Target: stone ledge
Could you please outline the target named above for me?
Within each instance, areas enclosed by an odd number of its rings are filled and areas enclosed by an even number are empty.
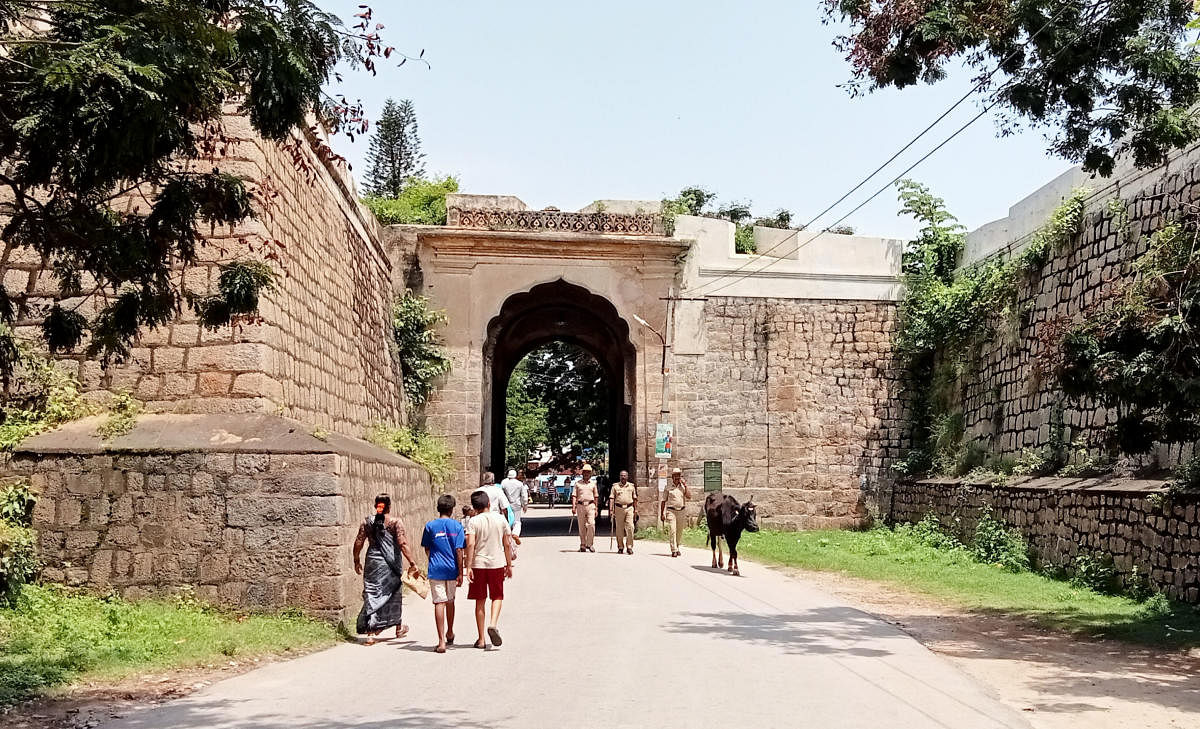
[[[25,440],[13,452],[13,456],[57,454],[89,455],[111,453],[165,454],[191,452],[298,454],[340,454],[371,462],[421,469],[417,463],[368,442],[331,432],[321,438],[314,436],[314,427],[281,416],[256,414],[143,414],[138,416],[131,431],[106,442],[97,435],[97,428],[105,422],[105,416],[87,417]]]
[[[1000,484],[972,480],[968,478],[952,478],[941,477],[918,480],[909,483],[924,486],[951,487],[969,487],[983,489],[1008,490],[1024,490],[1105,493],[1121,493],[1143,495],[1155,493],[1164,493],[1168,490],[1170,482],[1165,480],[1107,477],[1088,478],[1066,477],[1022,477]]]

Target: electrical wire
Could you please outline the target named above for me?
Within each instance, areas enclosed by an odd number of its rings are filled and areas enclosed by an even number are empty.
[[[724,278],[735,275],[753,265],[754,261],[759,260],[798,236],[800,232],[809,228],[818,220],[835,208],[877,175],[945,119],[971,96],[986,86],[1008,61],[1013,59],[1038,37],[1067,10],[1075,6],[1069,2],[1063,4],[1053,16],[985,76],[979,80],[976,84],[884,162],[845,193],[798,229],[782,239],[765,251],[759,254],[760,258],[750,260],[733,270],[703,284],[697,290],[688,293],[694,296],[708,295],[714,292],[703,290],[717,283]],[[817,235],[827,232],[865,204],[864,202],[849,213],[820,231]],[[966,125],[958,130],[950,138],[956,135],[979,118],[996,103],[992,102]],[[934,148],[939,150],[949,139]],[[901,176],[917,166],[912,165]],[[928,154],[916,163],[918,164],[927,158]],[[807,245],[811,239],[795,250]],[[724,290],[727,285],[715,290]],[[895,180],[884,187],[890,187]]]

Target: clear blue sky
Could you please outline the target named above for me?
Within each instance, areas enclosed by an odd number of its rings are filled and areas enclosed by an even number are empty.
[[[432,67],[384,65],[376,77],[351,72],[341,90],[362,100],[373,117],[388,96],[414,101],[429,172],[455,173],[465,192],[517,195],[532,207],[554,206],[572,211],[596,199],[659,199],[695,183],[717,192],[722,200],[750,200],[757,215],[786,206],[800,222],[818,213],[919,131],[970,87],[970,75],[962,70],[937,86],[883,91],[853,99],[837,85],[849,79],[849,67],[831,43],[838,29],[821,24],[819,4],[771,0],[660,2],[613,0],[600,5],[555,1],[374,2],[387,42],[414,55],[423,48]],[[1006,214],[1007,207],[1069,167],[1065,161],[1047,156],[1045,139],[1037,130],[997,139],[994,119],[987,115],[910,175],[931,186],[970,229]],[[908,236],[915,226],[898,216],[895,194],[889,191],[846,221],[864,234]],[[970,101],[899,162],[915,160],[981,108]],[[334,143],[362,175],[366,141]],[[908,165],[900,163],[891,174],[870,183],[853,202],[817,222],[826,225]],[[347,17],[357,10],[358,1],[323,0],[324,6]]]

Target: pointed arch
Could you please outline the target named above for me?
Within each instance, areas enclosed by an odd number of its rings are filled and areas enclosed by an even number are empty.
[[[503,466],[505,457],[507,384],[514,368],[527,354],[552,341],[567,341],[580,347],[597,359],[609,383],[609,462],[613,470],[632,469],[636,430],[633,423],[636,380],[635,368],[636,351],[630,337],[630,327],[608,299],[560,278],[512,295],[505,300],[498,314],[489,321],[483,349],[483,398],[481,460],[487,470],[496,471]]]

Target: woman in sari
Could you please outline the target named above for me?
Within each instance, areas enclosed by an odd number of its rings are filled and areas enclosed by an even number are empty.
[[[408,631],[408,626],[402,624],[402,566],[400,555],[408,562],[410,574],[417,571],[406,540],[405,530],[400,520],[389,516],[391,500],[387,494],[381,494],[375,498],[375,514],[367,517],[361,525],[352,550],[356,572],[364,577],[363,606],[357,620],[357,633],[369,635],[366,645],[374,644],[378,635],[386,628],[396,626],[396,638],[402,638]],[[360,562],[359,556],[364,545],[369,543],[364,564]]]

